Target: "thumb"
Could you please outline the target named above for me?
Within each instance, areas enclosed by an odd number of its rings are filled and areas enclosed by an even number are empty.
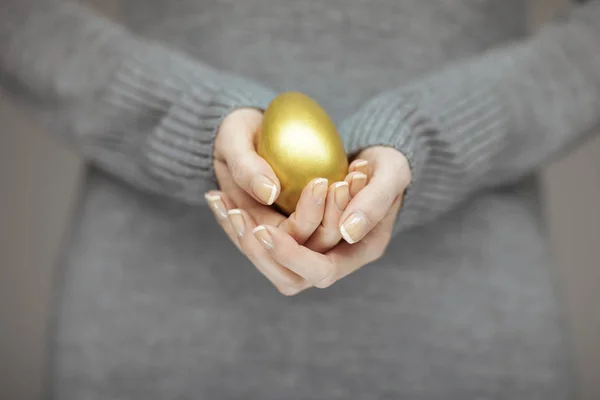
[[[374,164],[375,170],[371,179],[367,185],[353,198],[346,208],[340,219],[340,232],[342,236],[348,243],[352,244],[361,240],[387,216],[390,214],[392,207],[399,199],[402,196],[407,185],[407,179],[403,179],[402,175],[396,168],[392,168],[388,165],[383,165],[383,160],[377,160]]]
[[[270,205],[275,201],[280,191],[280,183],[273,170],[266,161],[257,154],[255,148],[255,138],[260,129],[262,121],[262,112],[252,109],[241,109],[235,111],[225,118],[219,130],[215,143],[215,157],[226,164],[235,183],[256,200],[263,204]]]

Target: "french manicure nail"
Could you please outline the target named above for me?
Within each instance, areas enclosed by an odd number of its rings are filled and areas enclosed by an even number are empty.
[[[334,197],[336,205],[340,210],[344,210],[348,204],[349,200],[349,185],[347,181],[337,182],[334,186]]]
[[[239,237],[243,236],[245,232],[245,224],[242,211],[238,209],[233,209],[228,211],[229,220],[233,228],[236,232]]]
[[[355,212],[348,217],[340,227],[340,232],[342,236],[347,242],[351,244],[355,243],[361,239],[365,235],[368,226],[366,218],[362,212]]]
[[[253,229],[253,233],[259,242],[267,249],[272,249],[273,247],[273,242],[272,237],[265,226],[260,225]]]
[[[263,175],[260,175],[253,178],[251,184],[251,188],[254,194],[263,202],[268,205],[273,204],[277,194],[277,187],[270,179]]]
[[[350,191],[352,195],[356,195],[356,193],[364,187],[366,183],[367,177],[365,174],[361,173],[357,173],[352,176],[350,186]]]
[[[228,215],[227,213],[227,209],[222,201],[220,196],[211,194],[205,194],[205,199],[206,197],[207,202],[215,215],[217,217],[221,219],[226,219]]]
[[[361,160],[355,164],[355,171],[360,172],[366,174],[368,173],[368,161],[366,160]]]
[[[328,186],[328,180],[324,178],[317,178],[313,183],[312,193],[314,201],[318,204],[322,204],[325,200],[327,194]]]

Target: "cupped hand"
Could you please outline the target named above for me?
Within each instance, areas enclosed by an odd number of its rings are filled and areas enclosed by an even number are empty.
[[[242,250],[265,276],[285,295],[294,295],[310,287],[325,288],[363,266],[381,258],[390,241],[394,223],[402,201],[403,195],[411,179],[410,169],[407,159],[395,149],[377,146],[363,151],[357,156],[367,162],[362,161],[351,164],[351,170],[357,166],[369,166],[369,183],[355,194],[341,216],[339,231],[347,240],[322,253],[309,248],[296,241],[293,236],[277,225],[263,224],[257,225],[253,218],[243,210],[239,210],[234,213],[241,218],[237,223],[244,223],[244,233],[240,238],[239,245]],[[254,235],[249,235],[250,229]]]
[[[296,211],[288,218],[269,206],[274,203],[280,191],[280,183],[270,165],[257,154],[255,148],[256,136],[259,131],[263,116],[260,111],[253,109],[239,109],[228,115],[220,126],[214,145],[214,168],[221,191],[225,194],[228,200],[215,192],[208,193],[207,199],[222,226],[239,247],[238,235],[230,222],[229,211],[235,208],[242,208],[259,224],[266,224],[279,227],[299,243],[320,252],[328,250],[337,244],[341,238],[338,227],[339,218],[350,201],[351,193],[356,193],[366,184],[367,176],[361,169],[365,169],[366,163],[355,163],[350,175],[342,182],[329,182],[325,179],[318,178],[310,182],[303,192]]]
[[[366,187],[354,196],[341,217],[340,231],[344,239],[351,244],[363,240],[373,241],[373,238],[368,236],[374,229],[381,231],[380,225],[391,215],[396,216],[402,201],[404,194],[412,179],[411,169],[407,158],[400,152],[394,148],[381,146],[375,146],[366,149],[359,153],[358,157],[366,161],[372,170]],[[386,235],[391,234],[391,227],[389,232],[386,231]]]
[[[411,173],[408,161],[404,155],[392,148],[377,146],[365,150],[357,156],[367,162],[371,169],[368,184],[353,197],[341,218],[340,230],[346,242],[342,242],[329,251],[323,254],[311,250],[295,242],[292,237],[278,227],[262,225],[254,229],[255,236],[270,256],[269,262],[275,263],[292,272],[301,279],[299,284],[287,288],[285,292],[294,294],[308,287],[327,288],[337,281],[364,266],[380,258],[384,253],[391,239],[394,224],[401,205],[404,193],[411,180]]]

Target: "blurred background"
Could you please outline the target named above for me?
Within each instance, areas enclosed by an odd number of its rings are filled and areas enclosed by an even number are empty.
[[[46,366],[46,341],[50,318],[50,302],[54,288],[54,275],[61,246],[68,234],[70,216],[77,202],[78,188],[85,167],[77,156],[61,146],[11,104],[0,90],[0,269],[0,399],[21,400],[42,398]],[[600,400],[600,269],[600,178],[600,136],[591,143],[555,163],[542,173],[546,212],[559,267],[560,290],[571,327],[572,344],[582,400]],[[531,7],[531,28],[535,28],[568,4],[568,0],[533,0]],[[118,18],[118,11],[111,0],[95,0],[91,4],[113,18]]]

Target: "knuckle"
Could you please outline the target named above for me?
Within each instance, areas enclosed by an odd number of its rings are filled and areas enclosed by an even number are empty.
[[[307,236],[314,232],[316,227],[320,225],[321,220],[317,220],[317,217],[310,215],[304,215],[300,216],[296,213],[293,213],[288,219],[286,223],[286,230],[288,234],[298,241],[302,241],[306,240]]]
[[[280,248],[275,250],[274,253],[276,259],[280,264],[285,265],[283,266],[288,265],[291,258],[291,250],[284,247],[285,248]]]
[[[314,285],[314,286],[318,288],[323,289],[327,288],[333,285],[337,280],[337,276],[338,276],[336,267],[330,267],[326,272],[323,277],[318,280]]]
[[[285,274],[286,275],[282,276],[279,282],[282,286],[299,289],[302,285],[302,279],[297,276],[292,276]]]
[[[366,241],[366,247],[365,252],[367,256],[366,257],[368,263],[374,262],[378,260],[383,256],[386,247],[384,241],[380,240],[371,240]]]
[[[293,285],[289,285],[281,284],[276,286],[276,287],[280,294],[281,294],[288,297],[293,296],[299,293],[302,289],[297,286]]]
[[[236,157],[232,159],[228,162],[228,166],[231,173],[234,178],[234,179],[238,180],[241,176],[242,175],[243,167],[241,159]]]
[[[368,257],[367,258],[367,263],[369,263],[369,264],[377,261],[380,260],[383,255],[383,253],[373,253]]]
[[[299,231],[297,216],[298,215],[294,212],[290,217],[284,220],[280,226],[283,230],[295,239],[297,239]]]
[[[333,248],[338,243],[340,239],[339,231],[336,226],[336,228],[328,229],[321,226],[311,237],[310,242],[304,245],[311,250],[320,253],[324,253]]]
[[[304,220],[300,222],[300,228],[302,231],[302,228],[307,229],[313,230],[320,226],[322,221],[322,217],[313,213],[309,213]]]

